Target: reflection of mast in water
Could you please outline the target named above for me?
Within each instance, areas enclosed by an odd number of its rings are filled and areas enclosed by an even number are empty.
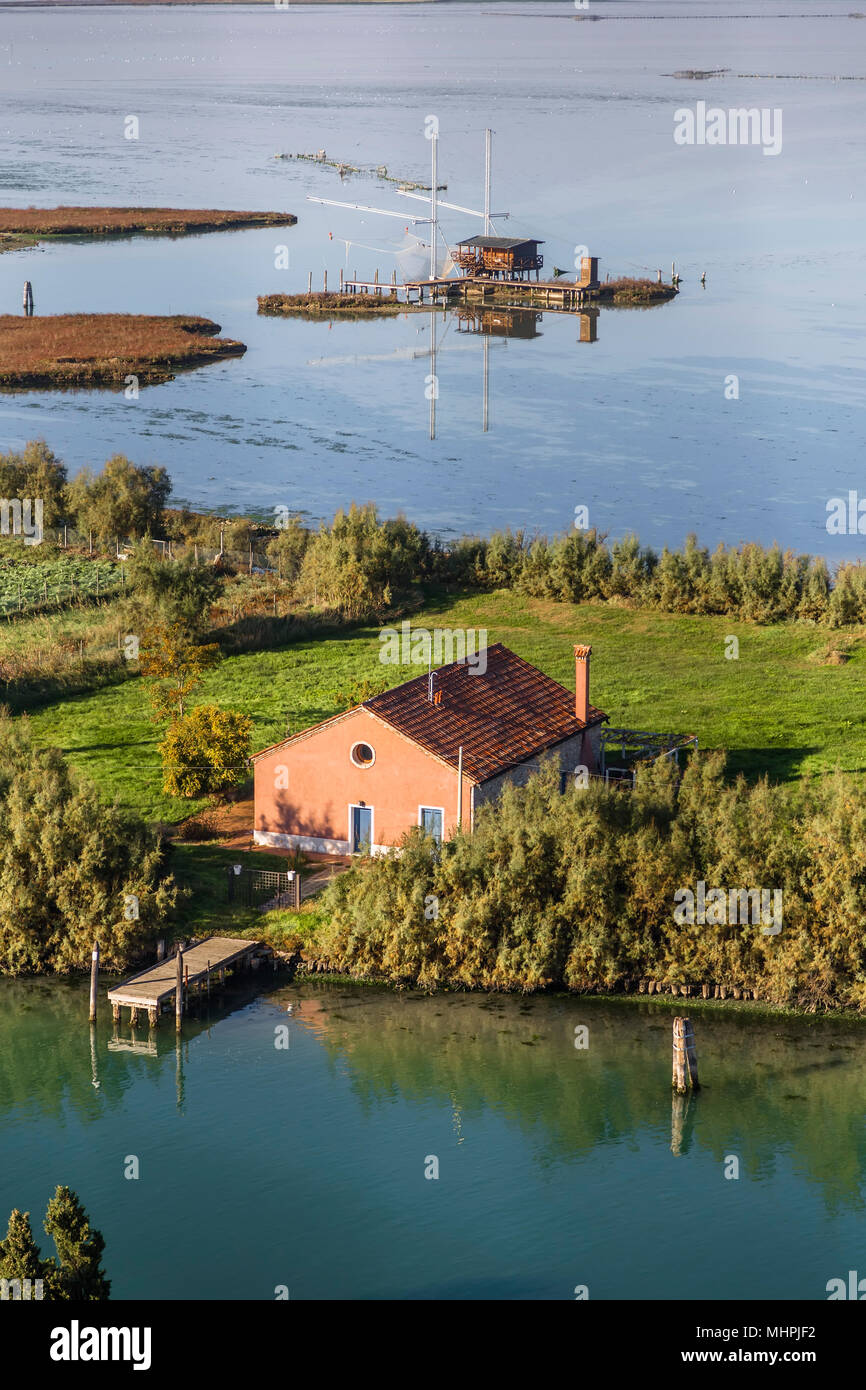
[[[483,339],[483,385],[482,408],[482,428],[483,432],[488,432],[489,404],[489,338],[485,335]]]
[[[431,309],[430,320],[430,328],[431,340],[430,355],[431,371],[428,377],[428,391],[430,404],[429,427],[429,438],[434,441],[436,434],[436,400],[438,393],[436,327],[436,312]]]

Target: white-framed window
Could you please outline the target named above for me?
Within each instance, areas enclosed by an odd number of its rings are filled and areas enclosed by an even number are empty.
[[[432,836],[437,843],[442,843],[444,828],[444,808],[439,807],[419,806],[419,824],[424,833]]]
[[[372,746],[368,743],[364,741],[359,741],[354,744],[350,751],[350,757],[353,764],[359,768],[366,768],[374,765],[376,754]]]

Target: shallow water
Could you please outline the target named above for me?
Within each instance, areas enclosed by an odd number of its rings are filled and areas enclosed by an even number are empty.
[[[862,553],[862,537],[826,535],[826,500],[866,486],[863,474],[866,255],[862,235],[866,83],[831,79],[861,74],[866,21],[771,18],[811,7],[768,0],[653,1],[650,5],[593,3],[603,22],[576,22],[573,6],[558,4],[99,9],[3,11],[0,35],[4,153],[0,167],[0,199],[9,206],[65,202],[285,208],[299,214],[298,226],[183,239],[52,245],[0,257],[0,305],[18,313],[23,279],[33,281],[37,313],[108,310],[205,313],[250,347],[245,357],[194,371],[128,400],[113,392],[27,393],[0,398],[0,445],[11,448],[40,433],[75,467],[120,451],[170,469],[178,498],[213,508],[290,507],[318,519],[354,498],[406,513],[444,535],[508,524],[546,531],[567,530],[580,504],[603,530],[676,545],[693,528],[706,543],[756,538],[844,559]],[[450,201],[477,208],[482,195],[484,125],[495,128],[493,205],[513,214],[498,230],[544,238],[545,267],[571,268],[577,243],[600,255],[602,274],[669,274],[672,259],[684,279],[678,300],[652,311],[602,311],[596,343],[580,343],[576,318],[544,312],[535,338],[492,338],[489,351],[489,429],[482,431],[483,336],[462,333],[453,315],[438,322],[436,439],[429,439],[430,318],[314,324],[257,317],[256,294],[305,289],[308,274],[417,275],[427,258],[400,221],[306,203],[307,194],[424,213],[386,184],[274,158],[276,152],[317,150],[421,180],[428,175],[427,114],[440,119],[440,173]],[[673,111],[696,101],[783,109],[783,151],[773,158],[754,147],[678,147],[673,140]],[[727,76],[697,83],[669,76],[678,69],[729,67]],[[442,225],[452,241],[481,225],[454,213]],[[714,12],[767,15],[743,22],[700,17]],[[739,74],[808,74],[816,80],[742,78]],[[139,140],[123,139],[126,116],[139,117]],[[725,377],[739,376],[739,400],[725,400]],[[274,269],[277,246],[289,247],[290,269]]]
[[[104,1237],[113,1297],[272,1299],[281,1284],[293,1299],[476,1298],[571,1299],[582,1284],[592,1298],[825,1299],[827,1281],[858,1267],[864,1244],[866,1041],[862,1027],[697,1012],[695,1022],[702,1091],[689,1102],[671,1102],[671,1011],[649,1003],[456,995],[430,998],[369,987],[258,982],[259,994],[238,986],[201,1019],[188,1018],[179,1048],[169,1019],[160,1026],[153,1052],[133,1052],[126,1015],[115,1037],[107,1005],[91,1043],[85,984],[0,980],[0,1210],[29,1209],[39,1238],[43,1208],[58,1182],[75,1188]],[[131,1155],[139,1160],[138,1180],[124,1178]],[[588,1047],[574,1047],[577,1027],[588,1028]],[[289,1046],[276,1048],[277,1030],[286,1026]],[[135,1031],[139,1050],[147,1047],[147,1027]]]

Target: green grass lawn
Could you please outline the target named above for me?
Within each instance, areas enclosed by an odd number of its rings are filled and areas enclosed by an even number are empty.
[[[822,665],[808,658],[834,641],[829,630],[800,623],[760,627],[726,618],[697,618],[595,604],[558,604],[503,592],[442,601],[413,616],[413,626],[487,628],[489,644],[499,640],[571,689],[574,679],[573,642],[592,642],[591,700],[609,714],[612,725],[697,734],[701,748],[727,748],[732,769],[783,780],[839,768],[862,775],[866,769],[866,644],[858,644],[845,665]],[[278,650],[229,657],[208,673],[195,702],[215,701],[250,714],[254,720],[253,744],[255,751],[338,712],[335,693],[357,679],[387,677],[394,685],[419,673],[421,668],[380,665],[377,628],[361,628],[337,637],[306,640]],[[32,713],[31,724],[36,742],[61,746],[73,764],[97,782],[107,796],[115,796],[150,819],[178,821],[199,805],[163,796],[158,751],[162,728],[152,723],[145,682],[135,680],[56,702]],[[725,659],[726,637],[739,638],[739,660]]]
[[[191,895],[180,904],[173,932],[175,936],[214,934],[235,934],[239,931],[249,930],[251,935],[259,936],[262,924],[262,914],[256,909],[228,902],[227,876],[232,865],[239,862],[246,867],[285,872],[285,858],[261,852],[250,853],[208,844],[174,844],[172,849],[171,871],[180,885],[191,890]]]

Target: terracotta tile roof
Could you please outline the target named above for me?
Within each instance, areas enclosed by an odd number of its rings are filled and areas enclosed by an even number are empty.
[[[487,647],[487,669],[483,675],[462,660],[434,670],[434,693],[442,696],[437,704],[428,700],[428,674],[424,674],[363,703],[364,708],[457,769],[459,746],[463,746],[464,774],[480,783],[580,732],[586,726],[574,716],[575,695],[499,643]],[[590,706],[590,725],[606,718],[603,712]]]

